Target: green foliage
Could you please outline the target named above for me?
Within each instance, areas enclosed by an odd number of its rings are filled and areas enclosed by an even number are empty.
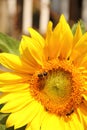
[[[82,33],[83,35],[86,31],[86,29],[83,21],[81,19],[79,22],[81,27]],[[78,23],[77,23],[73,25],[72,28],[72,33],[75,34]]]
[[[4,114],[0,113],[0,130],[6,130],[6,128],[5,123],[8,116],[8,114]]]
[[[0,125],[0,130],[6,130],[6,129],[5,125],[1,124]]]
[[[19,45],[19,41],[18,41],[15,39],[5,34],[1,33],[0,34],[0,51],[3,52],[12,53],[18,55],[19,55],[19,49],[18,51]]]

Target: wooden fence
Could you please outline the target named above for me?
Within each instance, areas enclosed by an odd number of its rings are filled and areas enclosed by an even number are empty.
[[[18,36],[22,33],[28,34],[28,27],[33,27],[39,31],[39,32],[43,34],[45,33],[48,22],[50,19],[56,24],[59,18],[60,14],[64,14],[67,20],[75,21],[77,22],[81,17],[84,21],[86,26],[87,20],[87,0],[0,0],[0,32],[7,33],[14,36],[15,37],[20,37]]]

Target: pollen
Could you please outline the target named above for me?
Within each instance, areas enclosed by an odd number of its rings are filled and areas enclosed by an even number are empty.
[[[57,115],[63,116],[67,116],[71,115],[74,111],[75,110],[78,108],[82,101],[82,97],[81,94],[83,90],[82,91],[83,82],[82,77],[78,69],[72,65],[70,61],[60,60],[56,59],[48,62],[44,63],[44,68],[34,74],[32,77],[30,85],[30,90],[33,97],[37,100],[43,105],[45,110],[51,113],[53,113]]]

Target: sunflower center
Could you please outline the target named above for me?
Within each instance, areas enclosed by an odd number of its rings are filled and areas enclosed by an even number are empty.
[[[41,102],[44,107],[48,112],[55,113],[57,115],[69,115],[81,104],[82,100],[81,94],[82,90],[81,91],[82,83],[82,78],[78,70],[68,61],[62,61],[54,60],[44,64],[45,67],[38,72],[35,73],[32,77],[31,83],[30,87],[31,93],[35,99]]]
[[[42,91],[43,92],[47,95],[53,100],[58,101],[56,100],[60,99],[60,103],[62,98],[67,98],[71,92],[71,86],[70,88],[71,84],[71,80],[70,77],[71,77],[69,73],[64,71],[62,68],[62,71],[59,67],[59,69],[50,73],[45,82],[45,84]]]

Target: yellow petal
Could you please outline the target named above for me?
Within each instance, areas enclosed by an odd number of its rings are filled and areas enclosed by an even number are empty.
[[[44,55],[45,55],[46,60],[47,60],[52,57],[50,51],[52,52],[51,50],[53,49],[51,48],[50,41],[51,41],[51,37],[52,37],[52,22],[51,21],[48,23],[47,32],[46,32],[46,42],[45,42],[45,47],[44,47]],[[51,50],[50,50],[51,49]]]
[[[83,122],[82,122],[84,126],[84,130],[86,130],[87,126],[87,106],[84,104],[82,104],[80,108],[80,112],[83,120]]]
[[[0,76],[0,84],[2,85],[3,84],[7,84],[18,83],[26,81],[30,79],[29,76],[30,75],[20,74],[13,73],[7,72],[3,72],[5,73],[1,73]]]
[[[71,56],[70,56],[72,61],[74,61],[74,63],[78,62],[78,60],[81,56],[81,59],[85,56],[83,55],[87,53],[87,33],[85,33],[80,39],[74,47],[72,51]]]
[[[79,121],[83,124],[84,124],[83,117],[82,119],[82,114],[79,108],[77,108],[77,114]]]
[[[75,60],[75,63],[79,62],[78,63],[79,66],[83,66],[83,67],[87,68],[87,54],[85,54],[79,57],[77,62]]]
[[[36,68],[37,67],[43,66],[44,55],[43,54],[43,49],[37,41],[33,39],[26,36],[23,36],[20,46],[20,51],[22,59],[28,63],[30,65]]]
[[[73,38],[73,48],[82,36],[82,32],[81,29],[80,24],[79,22],[75,33],[75,34]]]
[[[29,92],[22,91],[21,93],[17,92],[18,93],[1,93],[0,96],[0,104],[6,103],[7,102],[12,101],[21,97],[27,96],[26,97],[29,95]]]
[[[61,59],[67,59],[70,55],[72,47],[72,39],[73,39],[71,35],[70,37],[71,34],[70,33],[66,31],[66,32],[63,36],[61,40],[62,45],[59,57]]]
[[[48,122],[49,120],[49,119],[53,116],[45,112],[44,113],[44,117],[42,121],[41,128],[41,130],[45,130]]]
[[[83,101],[85,107],[87,107],[87,93],[86,94],[82,94],[84,100]],[[87,91],[86,91],[87,92]]]
[[[84,126],[83,126],[82,122],[80,122],[76,113],[73,113],[71,116],[71,120],[69,121],[71,130],[75,130],[79,129],[80,130],[84,130]]]
[[[31,73],[33,73],[35,70],[35,68],[28,64],[27,64],[23,61],[17,56],[13,54],[5,53],[1,53],[0,56],[0,63],[7,68],[10,69],[20,72]]]
[[[45,42],[45,41],[43,37],[36,31],[32,28],[29,28],[29,31],[32,38],[34,39],[40,44],[43,49]]]
[[[30,95],[26,93],[25,97],[23,93],[23,97],[21,94],[19,98],[16,97],[16,98],[10,101],[9,101],[2,107],[1,112],[6,113],[13,113],[21,110],[25,107],[29,105],[33,100],[34,102],[34,99],[30,96],[28,96]],[[20,91],[20,93],[21,93],[21,92]],[[13,94],[14,96],[14,93]]]
[[[52,115],[49,116],[51,117],[45,120],[44,121],[42,125],[42,130],[45,130],[43,129],[48,130],[54,130],[52,129],[59,130],[57,129],[63,130],[66,128],[62,126],[64,125],[61,124],[60,117],[56,117],[55,115],[50,116]],[[54,124],[55,124],[55,125],[54,126]]]
[[[61,43],[59,44],[62,44],[61,47],[62,45],[60,53],[60,57],[61,59],[66,58],[68,58],[71,52],[73,39],[73,35],[71,30],[63,15],[60,17],[61,29],[61,35],[62,39],[61,37]]]
[[[83,96],[86,101],[87,101],[87,95],[83,94],[82,96]]]
[[[32,103],[24,107],[24,108],[17,112],[11,114],[8,118],[6,122],[6,126],[9,127],[14,125],[14,129],[16,129],[25,125],[32,121],[32,120],[38,113],[41,106],[35,101],[32,102]]]
[[[29,83],[18,83],[20,84],[15,84],[5,85],[1,85],[0,87],[0,91],[3,92],[15,92],[20,91],[29,90]]]
[[[24,129],[27,130],[33,130],[29,122],[29,125]]]
[[[59,56],[61,58],[67,58],[69,55],[71,51],[73,39],[73,35],[68,24],[67,23],[63,15],[60,17],[60,18],[59,22],[53,31],[52,30],[52,24],[53,23],[49,22],[47,32],[46,42],[45,53],[47,50],[46,56],[47,54],[48,59],[50,59],[55,58]]]
[[[42,121],[44,114],[43,115],[44,111],[44,108],[42,107],[39,111],[38,113],[34,118],[31,123],[28,124],[25,130],[31,130],[29,129],[33,130],[37,130],[41,129],[40,126],[41,128]]]
[[[59,22],[58,24],[54,30],[53,31],[52,33],[52,24],[53,23],[49,22],[48,27],[46,41],[47,46],[47,50],[46,50],[48,53],[48,59],[52,59],[58,57],[58,56],[60,52],[61,46],[60,42],[61,38],[61,26]]]

